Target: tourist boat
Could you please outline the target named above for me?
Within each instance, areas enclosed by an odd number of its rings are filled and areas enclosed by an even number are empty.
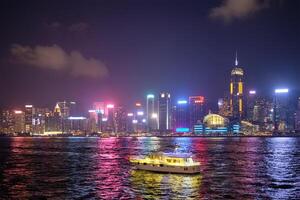
[[[200,173],[200,163],[193,160],[192,155],[193,154],[187,153],[165,153],[159,152],[157,153],[151,153],[150,155],[143,157],[139,157],[131,158],[130,161],[135,167],[137,169],[151,171],[161,172],[172,173],[176,173],[191,174]]]

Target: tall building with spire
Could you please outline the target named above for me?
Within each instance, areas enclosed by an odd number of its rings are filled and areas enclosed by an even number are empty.
[[[237,54],[236,52],[235,63],[235,65],[231,72],[230,91],[230,112],[232,117],[237,119],[241,119],[243,117],[244,113],[244,84],[243,80],[244,72],[242,68],[238,65],[238,61]]]

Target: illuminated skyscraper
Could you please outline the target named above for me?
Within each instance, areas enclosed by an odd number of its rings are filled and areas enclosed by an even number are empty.
[[[127,115],[123,107],[119,106],[115,108],[115,130],[116,128],[115,132],[119,133],[126,132],[126,121]]]
[[[155,111],[155,96],[152,94],[148,94],[147,97],[146,113],[147,127],[149,131],[157,130],[157,115]]]
[[[33,120],[34,110],[33,105],[25,105],[25,132],[28,133],[32,133],[33,129]]]
[[[1,115],[1,124],[0,122],[1,128],[1,132],[10,134],[14,133],[14,112],[10,110],[2,110]]]
[[[189,99],[189,127],[192,131],[194,126],[194,125],[198,124],[202,122],[204,117],[207,113],[206,112],[204,102],[205,104],[205,98],[202,96],[190,96]]]
[[[14,132],[17,133],[23,133],[25,130],[25,116],[23,111],[19,110],[15,110],[13,115],[14,123]]]
[[[293,94],[288,90],[290,89],[277,89],[275,90],[274,101],[274,130],[280,132],[285,132],[290,131],[294,129],[295,121],[295,106],[293,100]]]
[[[175,123],[173,127],[174,127],[175,130],[173,131],[180,132],[189,132],[190,128],[189,117],[189,105],[187,100],[178,100],[173,114],[175,115],[174,122]]]
[[[108,104],[107,103],[106,108],[105,114],[106,118],[102,118],[103,123],[105,120],[105,125],[104,132],[115,132],[116,128],[115,130],[115,108],[114,104]]]
[[[247,101],[246,118],[247,120],[252,122],[253,120],[254,122],[254,109],[256,105],[257,99],[258,101],[257,95],[255,90],[250,90],[247,95]]]
[[[161,92],[159,98],[158,102],[159,122],[159,130],[162,131],[170,130],[171,128],[171,98],[170,93],[165,92]]]
[[[233,68],[231,72],[230,91],[230,110],[232,117],[237,118],[235,119],[240,119],[243,117],[244,113],[243,87],[244,87],[243,79],[244,73],[243,69],[238,66],[237,54],[236,56],[235,63],[235,67]]]

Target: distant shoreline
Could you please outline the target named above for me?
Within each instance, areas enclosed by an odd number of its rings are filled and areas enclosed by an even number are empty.
[[[165,138],[249,138],[253,137],[262,138],[268,138],[275,137],[273,138],[280,137],[300,137],[300,134],[294,134],[292,135],[268,135],[258,136],[254,136],[248,135],[250,136],[234,135],[222,135],[224,136],[218,135],[209,136],[211,135],[200,136],[189,136],[185,135],[179,136],[124,136],[126,135],[122,136],[57,136],[59,135],[53,136],[14,136],[0,135],[0,138],[130,138],[128,137],[135,138],[143,138],[147,137],[152,138],[150,137]]]

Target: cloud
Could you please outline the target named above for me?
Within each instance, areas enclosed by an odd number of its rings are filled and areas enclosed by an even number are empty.
[[[85,31],[89,28],[89,24],[82,22],[78,22],[80,23],[71,24],[68,28],[69,31],[74,32],[80,32]]]
[[[223,0],[223,2],[221,6],[212,9],[209,16],[212,18],[217,19],[221,19],[225,22],[230,22],[235,19],[240,19],[245,18],[258,12],[268,7],[269,3],[269,0]]]
[[[81,77],[102,78],[108,76],[108,70],[106,66],[100,61],[96,59],[92,58],[85,58],[80,52],[76,51],[72,51],[68,53],[59,46],[58,45],[46,46],[40,46],[38,45],[34,47],[27,46],[23,46],[18,44],[13,44],[10,50],[12,57],[12,61],[17,64],[22,64],[27,66],[31,66],[39,68],[61,71],[75,77]]]

